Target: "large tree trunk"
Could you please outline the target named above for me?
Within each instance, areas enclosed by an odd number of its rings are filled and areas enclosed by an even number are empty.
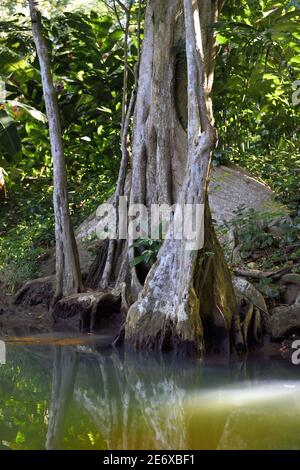
[[[210,95],[213,77],[214,47],[214,34],[211,25],[218,18],[219,2],[212,0],[198,2],[185,0],[182,12],[182,2],[175,0],[153,0],[148,2],[143,49],[133,135],[133,165],[131,202],[154,203],[174,203],[205,204],[204,248],[196,252],[187,250],[186,240],[166,240],[159,253],[158,260],[149,273],[139,298],[130,308],[126,322],[125,343],[137,349],[141,348],[180,351],[201,354],[210,347],[229,353],[231,330],[237,311],[235,297],[230,276],[214,231],[207,201],[207,185],[211,155],[216,143],[216,133],[214,129]],[[187,69],[187,87],[181,86],[175,82],[184,76],[184,64],[180,64],[177,51],[185,41]],[[188,97],[188,125],[186,130],[180,111],[186,101],[186,92]]]
[[[246,349],[251,329],[258,330],[260,322],[255,320],[256,313],[239,316],[230,274],[214,229],[208,203],[207,188],[211,162],[211,154],[216,145],[217,138],[214,126],[211,97],[214,70],[215,40],[212,24],[217,21],[222,0],[148,0],[146,12],[143,47],[139,68],[138,85],[133,124],[131,173],[127,170],[128,157],[125,145],[130,119],[129,113],[122,134],[122,161],[116,193],[112,200],[117,206],[119,196],[130,193],[130,203],[146,205],[149,209],[152,204],[181,204],[203,205],[205,209],[202,223],[198,228],[199,235],[204,234],[203,248],[192,251],[188,249],[186,240],[166,239],[162,245],[155,265],[131,267],[136,250],[132,246],[133,240],[123,241],[111,241],[103,244],[88,276],[88,287],[114,288],[114,292],[122,296],[122,312],[128,311],[125,324],[117,344],[125,343],[127,348],[165,351],[202,356],[207,351],[229,354],[232,349]]]
[[[42,33],[41,16],[39,9],[38,2],[33,0],[29,0],[30,13],[32,24],[33,38],[35,43],[40,66],[43,89],[49,128],[53,166],[54,201],[55,223],[56,251],[56,290],[54,298],[54,303],[62,297],[82,291],[82,284],[79,263],[78,252],[68,207],[67,178],[60,121],[57,100],[52,78],[50,64],[47,47]]]

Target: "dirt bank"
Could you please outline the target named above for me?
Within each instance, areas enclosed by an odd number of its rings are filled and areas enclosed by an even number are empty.
[[[0,280],[0,332],[2,333],[21,332],[33,330],[38,331],[50,331],[53,327],[53,320],[51,314],[45,306],[41,305],[30,307],[26,309],[22,306],[17,306],[13,304],[13,295],[9,294],[3,281]]]

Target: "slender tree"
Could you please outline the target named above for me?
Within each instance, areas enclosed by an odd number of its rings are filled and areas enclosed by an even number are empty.
[[[82,285],[77,246],[71,221],[68,206],[67,177],[59,112],[55,90],[52,77],[49,56],[47,47],[42,30],[41,14],[39,10],[39,1],[28,0],[32,25],[32,31],[40,66],[44,97],[49,128],[53,166],[54,201],[55,223],[56,253],[56,290],[54,299],[54,303],[62,297],[82,291]]]
[[[4,199],[5,199],[6,195],[5,182],[5,176],[8,174],[5,171],[1,166],[0,168],[0,201]]]

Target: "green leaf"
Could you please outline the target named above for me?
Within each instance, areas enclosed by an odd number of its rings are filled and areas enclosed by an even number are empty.
[[[131,265],[134,267],[140,264],[145,261],[145,256],[143,255],[141,255],[136,257],[132,260]]]
[[[18,431],[16,438],[16,442],[17,444],[21,444],[25,442],[26,440],[25,435],[20,431]]]
[[[13,100],[7,100],[4,102],[6,102],[12,106],[16,106],[21,108],[28,112],[33,118],[43,123],[46,123],[47,121],[47,116],[35,108],[31,106],[25,104],[21,102]]]
[[[124,34],[122,30],[118,29],[116,29],[109,34],[105,40],[101,49],[102,54],[103,53],[111,51],[115,45],[119,42],[122,37],[123,39]]]
[[[226,44],[228,41],[228,39],[224,36],[220,34],[217,34],[216,38],[217,42],[219,45]]]
[[[20,138],[15,121],[2,109],[0,112],[0,145],[6,154],[12,157],[16,154],[21,150],[21,142]]]

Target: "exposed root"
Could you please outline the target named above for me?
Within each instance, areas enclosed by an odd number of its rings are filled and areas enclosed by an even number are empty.
[[[255,343],[256,344],[262,346],[263,344],[263,331],[262,318],[259,310],[256,306],[254,309],[254,316],[253,335],[253,339]]]
[[[87,288],[95,289],[99,286],[105,266],[107,257],[107,253],[109,242],[108,240],[105,240],[100,247],[97,255],[89,270],[89,272],[85,284]]]
[[[134,318],[135,314],[139,317],[138,309],[138,305],[134,304],[130,311],[130,325],[126,324],[125,347],[133,349],[137,351],[144,351],[149,352],[153,351],[162,352],[171,352],[178,356],[201,356],[204,351],[204,345],[202,331],[200,327],[191,328],[188,322],[177,322],[173,319],[157,313],[152,316],[152,312],[137,319],[138,323],[137,332],[135,332]]]
[[[233,279],[233,283],[237,297],[239,309],[241,311],[244,303],[249,304],[253,304],[253,306],[257,308],[262,318],[262,326],[263,332],[270,334],[270,317],[266,303],[263,296],[250,282],[243,278],[236,277]]]
[[[263,337],[264,333],[270,334],[270,316],[264,299],[261,293],[248,281],[242,278],[234,278],[233,284],[234,284],[238,302],[239,320],[241,327],[242,335],[244,343],[244,349],[247,350],[253,346],[263,346]]]
[[[237,353],[240,353],[245,351],[245,343],[241,327],[241,324],[239,316],[237,314],[233,316],[232,321],[231,333],[232,335],[232,343],[233,347]]]
[[[98,328],[103,327],[108,328],[111,324],[116,322],[116,315],[119,326],[122,322],[121,307],[121,292],[113,291],[108,292],[90,292],[79,294],[75,294],[62,299],[54,306],[52,314],[56,322],[63,322],[67,320],[69,325],[70,322],[81,331],[84,332],[95,332]]]
[[[291,271],[294,267],[294,266],[295,265],[283,268],[276,271],[263,271],[251,269],[240,268],[236,268],[234,269],[234,273],[238,276],[255,279],[258,279],[273,278],[274,280],[279,279],[285,274]]]
[[[41,278],[26,282],[15,294],[14,303],[17,304],[21,304],[26,307],[42,304],[46,305],[49,308],[54,295],[55,283],[55,276],[48,276],[50,277]]]
[[[226,356],[230,354],[232,318],[237,312],[237,307],[229,271],[223,259],[220,246],[214,233],[208,206],[205,211],[207,232],[205,245],[202,251],[192,253],[185,249],[185,245],[173,240],[166,240],[159,253],[157,262],[150,271],[142,291],[138,299],[130,308],[126,322],[125,343],[134,349],[153,350],[173,350],[175,354],[180,353],[183,349],[185,354],[194,354],[201,356],[206,352],[220,353]],[[205,256],[209,252],[212,256]]]
[[[113,267],[113,263],[115,252],[116,245],[116,241],[114,240],[109,240],[106,255],[106,260],[101,278],[100,283],[101,288],[106,289],[108,288],[110,281],[112,273]]]
[[[246,312],[246,314],[244,320],[241,325],[242,327],[242,331],[244,339],[244,344],[247,345],[248,345],[248,336],[250,324],[251,323],[254,310],[254,307],[252,303],[251,303],[248,308]]]

